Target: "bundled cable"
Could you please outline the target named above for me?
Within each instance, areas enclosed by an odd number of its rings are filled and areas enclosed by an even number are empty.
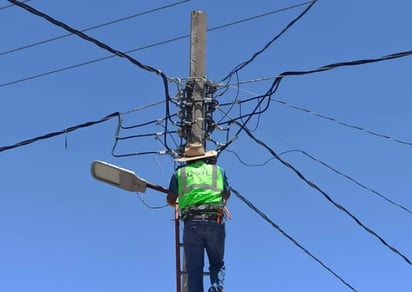
[[[253,210],[265,220],[268,222],[284,236],[300,249],[305,253],[308,255],[339,280],[353,291],[358,291],[346,281],[329,267],[320,260],[298,242],[275,223],[265,214],[244,197],[237,191],[231,187],[231,191],[242,201],[250,208]]]
[[[93,126],[97,124],[102,123],[116,117],[118,118],[118,122],[120,125],[121,115],[119,112],[115,112],[99,120],[95,121],[91,121],[74,126],[65,129],[60,131],[53,132],[46,134],[33,138],[22,141],[12,145],[0,147],[0,152],[1,152],[24,146],[36,142],[54,137],[61,135],[65,135],[71,132],[75,131],[79,129]]]
[[[376,233],[375,231],[368,227],[359,219],[344,207],[338,203],[337,203],[324,191],[318,186],[314,183],[306,178],[303,174],[292,165],[284,160],[274,151],[262,141],[256,138],[251,132],[244,128],[247,135],[258,144],[262,146],[272,154],[275,159],[276,159],[285,166],[290,169],[302,180],[308,185],[320,193],[335,207],[343,212],[351,218],[358,225],[371,235],[378,239],[381,243],[403,259],[410,265],[412,265],[412,263],[410,259],[399,251],[393,246],[389,244],[386,240]]]

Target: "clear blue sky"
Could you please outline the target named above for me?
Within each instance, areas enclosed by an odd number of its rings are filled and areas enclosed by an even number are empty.
[[[165,195],[150,190],[138,196],[94,180],[89,173],[92,160],[102,160],[131,169],[153,183],[166,186],[175,164],[169,155],[115,157],[111,155],[117,124],[116,118],[106,122],[9,150],[0,152],[0,292],[40,291],[44,292],[175,291],[175,260],[173,210],[169,208],[150,209],[165,204]],[[405,208],[412,209],[411,187],[412,141],[411,89],[410,72],[412,56],[399,59],[300,76],[284,77],[267,111],[249,122],[254,135],[278,153],[291,150],[303,151]],[[0,148],[90,121],[96,121],[113,112],[124,112],[124,126],[130,126],[165,117],[165,103],[139,109],[165,99],[162,78],[117,57],[35,78],[31,77],[110,56],[108,52],[74,35],[16,51],[12,50],[66,34],[64,30],[18,7],[0,8],[0,109]],[[219,162],[227,172],[231,185],[288,234],[358,291],[410,291],[412,267],[296,175],[273,157],[244,133],[220,155]],[[238,73],[239,81],[278,76],[281,72],[309,70],[337,62],[375,58],[412,49],[410,35],[412,3],[404,0],[360,1],[319,0],[311,10],[255,60]],[[225,291],[351,291],[345,285],[233,195],[229,206],[233,218],[227,223],[226,259],[227,273]],[[212,28],[302,3],[298,1],[192,1],[88,31],[89,35],[121,51],[129,51],[190,34],[190,11],[201,10],[207,12],[207,27]],[[296,151],[281,156],[358,219],[406,257],[412,259],[412,215],[303,154]],[[210,31],[207,35],[207,77],[218,82],[236,66],[251,57],[305,9],[305,5],[249,21]],[[84,29],[177,2],[173,1],[32,1],[26,3],[77,29]],[[187,78],[189,69],[189,38],[134,51],[129,54],[143,63],[159,69],[169,77]],[[264,94],[274,80],[270,79],[232,87],[219,100],[220,104]],[[146,137],[119,141],[117,154],[166,150],[159,139]],[[122,131],[122,136],[162,132],[160,124]],[[230,114],[234,117],[250,112],[252,106],[234,107]],[[224,143],[224,133],[216,131],[212,136]],[[176,84],[170,83],[170,95],[176,95]],[[248,167],[239,160],[233,151],[246,163],[261,166]],[[0,7],[9,6],[9,1],[1,0]],[[216,121],[223,116],[217,110]],[[338,122],[362,128],[358,130]],[[387,139],[367,131],[391,137]]]

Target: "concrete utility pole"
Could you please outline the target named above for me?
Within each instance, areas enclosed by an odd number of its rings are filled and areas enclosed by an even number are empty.
[[[205,105],[204,101],[205,95],[205,89],[206,69],[205,65],[206,49],[206,13],[201,11],[193,11],[191,14],[191,32],[190,55],[190,71],[189,75],[191,79],[189,82],[191,98],[193,103],[192,110],[192,124],[190,133],[188,136],[188,143],[199,142],[205,146]]]
[[[187,143],[200,142],[205,146],[205,95],[206,71],[205,67],[206,45],[206,13],[201,11],[193,11],[191,14],[190,63],[190,70],[189,75],[190,79],[186,85],[186,91],[188,104],[184,111],[185,115],[184,120],[189,123],[190,127],[185,131]],[[176,265],[178,269],[177,278],[177,292],[188,292],[187,279],[187,275],[185,265],[185,258],[183,253],[182,265],[180,260],[181,258],[180,252],[181,248],[178,210],[175,217],[176,243]]]

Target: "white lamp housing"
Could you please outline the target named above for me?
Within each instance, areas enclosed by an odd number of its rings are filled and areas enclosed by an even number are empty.
[[[93,177],[97,180],[107,183],[125,190],[133,192],[145,192],[147,185],[147,181],[137,176],[133,171],[129,170],[101,161],[93,161],[91,165],[91,173]]]

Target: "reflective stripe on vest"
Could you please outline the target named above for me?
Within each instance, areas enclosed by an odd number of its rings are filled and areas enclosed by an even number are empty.
[[[224,188],[224,180],[223,175],[219,167],[215,165],[211,165],[207,164],[203,161],[198,161],[181,168],[177,170],[179,204],[179,208],[183,209],[190,206],[204,204],[217,204],[221,203],[222,199],[221,195]]]
[[[186,168],[182,168],[180,173],[181,177],[181,184],[182,188],[181,190],[181,194],[186,194],[193,190],[194,189],[208,189],[212,190],[216,192],[221,192],[222,190],[218,188],[217,183],[217,168],[215,165],[211,165],[212,167],[212,180],[211,184],[194,184],[188,185],[188,182]]]

